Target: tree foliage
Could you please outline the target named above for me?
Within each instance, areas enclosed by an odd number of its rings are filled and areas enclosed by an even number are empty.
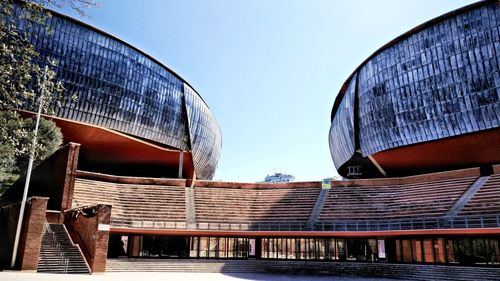
[[[16,0],[0,0],[0,182],[4,181],[13,173],[24,173],[25,168],[21,166],[27,162],[31,149],[35,149],[35,159],[39,161],[53,153],[62,142],[62,136],[60,131],[53,122],[46,120],[41,121],[39,131],[37,144],[32,148],[31,142],[33,135],[34,120],[20,118],[18,109],[35,109],[41,104],[43,113],[51,114],[54,107],[58,102],[64,90],[60,81],[56,79],[54,68],[58,62],[47,57],[41,57],[34,47],[30,42],[30,36],[34,36],[25,31],[31,28],[18,28],[16,19],[23,19],[28,26],[38,25],[45,26],[48,33],[52,32],[44,23],[51,15],[43,7],[52,5],[59,6],[67,4],[83,16],[85,7],[98,6],[94,0],[30,0],[23,2]]]
[[[36,96],[35,90],[32,86],[35,79],[40,76],[41,72],[40,66],[33,61],[38,58],[38,54],[28,40],[28,35],[20,31],[12,20],[15,12],[13,2],[9,0],[0,0],[0,73],[0,110],[9,110],[23,107],[25,103],[34,101]],[[25,15],[26,19],[38,19],[36,9],[37,5],[27,5]],[[39,18],[38,22],[43,20]]]
[[[12,174],[25,174],[31,149],[34,128],[36,119],[32,118],[21,118],[17,112],[13,111],[0,111],[0,181],[9,180]],[[35,149],[34,161],[36,165],[56,151],[62,143],[62,133],[55,123],[50,120],[41,118],[39,126],[37,141]],[[16,134],[19,137],[11,137]]]

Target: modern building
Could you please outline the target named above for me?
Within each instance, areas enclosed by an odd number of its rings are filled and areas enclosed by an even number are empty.
[[[61,128],[65,142],[74,142],[82,144],[79,166],[90,171],[132,176],[177,177],[180,169],[182,178],[212,179],[220,156],[221,144],[221,131],[207,104],[192,86],[176,73],[154,58],[131,45],[113,36],[77,20],[55,12],[45,22],[45,26],[38,24],[28,24],[21,5],[16,5],[15,14],[11,20],[20,32],[27,32],[30,41],[40,55],[40,65],[46,64],[46,57],[57,61],[56,72],[65,89],[59,106],[54,105],[55,116],[54,121]],[[32,105],[23,109],[35,112],[36,105]]]
[[[270,183],[289,182],[293,182],[295,179],[296,178],[292,175],[285,174],[281,173],[276,173],[272,175],[267,175],[264,182]]]
[[[143,123],[145,116],[159,111],[143,111],[134,97],[84,91],[78,104],[57,113],[60,126],[67,124],[71,141],[34,169],[17,268],[56,272],[84,272],[193,269],[228,272],[249,271],[349,274],[413,280],[481,280],[498,280],[500,273],[500,177],[498,129],[499,105],[498,98],[500,6],[497,1],[483,1],[462,8],[432,20],[397,38],[374,54],[348,79],[334,105],[330,135],[330,145],[335,165],[342,176],[363,179],[334,180],[325,189],[322,182],[248,183],[201,180],[211,176],[220,148],[220,136],[217,126],[203,101],[185,82],[139,51],[90,27],[57,14],[50,20],[61,38],[101,38],[86,45],[62,44],[65,56],[71,58],[73,49],[99,48],[96,56],[79,64],[108,62],[107,48],[120,51],[111,55],[138,67],[146,74],[154,73],[149,66],[174,79],[167,84],[180,92],[167,90],[167,96],[158,95],[156,87],[147,91],[148,82],[136,82],[141,94],[137,98],[154,104],[168,97],[179,97],[166,100],[168,106],[179,106],[170,120],[183,120],[179,131],[164,130],[169,141],[162,139],[164,122]],[[148,173],[154,168],[148,160],[146,173],[136,163],[137,170],[124,169],[119,161],[140,161],[146,147],[153,147],[150,156],[159,157],[159,151],[185,152],[170,165],[173,170],[192,155],[196,177],[160,176]],[[0,239],[0,249],[12,249],[12,233],[22,191],[22,179],[0,198]],[[123,140],[123,150],[117,150],[113,159],[104,162],[96,149],[113,149],[108,141]],[[109,120],[109,112],[97,110],[114,100],[127,104],[112,112],[116,122]],[[113,65],[114,59],[103,67],[94,85],[114,73],[105,71]],[[6,250],[0,252],[0,266],[5,264]],[[45,38],[42,45],[60,46]],[[120,93],[128,95],[129,87],[119,88]],[[88,128],[90,137],[77,133]],[[126,119],[127,111],[135,114],[133,119]],[[199,107],[189,106],[194,99]],[[72,81],[80,81],[81,72]],[[91,106],[97,96],[100,102]]]
[[[500,99],[500,77],[499,10],[497,1],[482,1],[476,4],[452,12],[427,22],[394,39],[379,49],[358,66],[342,86],[333,105],[329,138],[331,155],[340,175],[350,178],[364,178],[388,176],[401,176],[494,164],[500,162]]]

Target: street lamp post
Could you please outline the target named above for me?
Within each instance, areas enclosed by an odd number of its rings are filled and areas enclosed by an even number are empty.
[[[43,107],[43,100],[45,88],[45,84],[47,81],[48,69],[47,65],[44,70],[43,76],[43,80],[40,87],[39,105],[37,115],[36,122],[30,155],[27,171],[24,188],[19,215],[16,232],[13,250],[12,254],[11,267],[12,269],[15,265],[17,255],[19,243],[21,229],[24,216],[24,212],[27,198],[28,191],[32,170],[33,162],[35,154],[35,149],[36,143],[39,124],[41,116],[41,112]]]

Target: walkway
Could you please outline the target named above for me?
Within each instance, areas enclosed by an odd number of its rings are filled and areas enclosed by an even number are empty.
[[[141,273],[137,272],[115,273],[110,273],[94,275],[75,275],[53,274],[14,272],[0,272],[0,281],[36,281],[40,280],[55,281],[66,281],[70,279],[73,281],[86,281],[90,280],[95,281],[133,281],[137,280],[160,281],[168,280],[185,281],[249,281],[396,281],[393,279],[367,278],[338,277],[326,276],[307,276],[268,274],[230,274],[230,275],[219,273]]]

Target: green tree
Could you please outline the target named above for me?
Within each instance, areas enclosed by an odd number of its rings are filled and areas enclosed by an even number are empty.
[[[57,62],[49,58],[42,58],[29,41],[30,35],[17,27],[16,18],[25,19],[27,25],[31,26],[35,24],[44,26],[45,20],[51,16],[43,7],[52,5],[59,6],[67,4],[83,16],[85,7],[98,6],[94,0],[30,0],[23,2],[16,0],[0,0],[0,183],[12,181],[18,173],[24,173],[25,168],[21,167],[29,157],[34,122],[21,118],[17,110],[25,108],[36,108],[42,102],[42,113],[53,114],[52,110],[57,103],[64,90],[60,81],[56,79],[54,68]],[[38,162],[53,153],[61,143],[62,137],[60,130],[51,121],[41,121],[40,128],[35,154]],[[48,33],[51,30],[46,26]],[[42,66],[49,65],[48,69]],[[3,192],[0,185],[0,194]],[[16,6],[21,8],[16,10]]]
[[[16,156],[18,153],[18,147],[20,144],[19,140],[21,139],[20,137],[14,138],[11,136],[14,134],[19,136],[23,133],[21,120],[18,117],[17,113],[10,111],[0,111],[0,182],[12,181],[11,176],[15,168],[15,164]]]
[[[0,111],[0,181],[9,183],[16,179],[18,175],[23,175],[26,171],[27,165],[29,158],[29,152],[31,148],[31,141],[36,119],[31,118],[23,119],[14,111]],[[62,143],[62,133],[55,123],[50,120],[42,118],[40,121],[34,160],[36,165],[56,151]],[[14,134],[19,136],[15,138],[11,136]]]
[[[42,118],[39,125],[34,160],[34,166],[38,165],[41,161],[45,159],[55,152],[62,144],[63,137],[60,129],[53,121]],[[35,118],[31,118],[27,119],[24,119],[23,129],[29,132],[29,138],[23,138],[20,147],[25,148],[30,148],[32,136],[36,122]],[[20,153],[16,158],[16,170],[17,174],[25,174],[29,158],[29,153],[26,149],[25,153]]]

